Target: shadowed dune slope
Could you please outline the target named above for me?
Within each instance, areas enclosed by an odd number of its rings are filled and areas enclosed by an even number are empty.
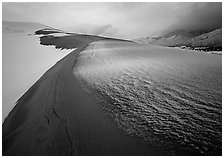
[[[46,45],[54,45],[58,48],[78,48],[69,54],[58,62],[43,75],[18,101],[16,105],[4,122],[3,125],[3,155],[161,155],[165,154],[155,150],[150,146],[142,144],[137,138],[129,136],[115,126],[111,120],[105,116],[100,107],[100,106],[95,103],[94,99],[83,92],[76,78],[73,74],[73,68],[76,63],[76,59],[79,53],[91,42],[106,39],[102,37],[83,35],[75,35],[60,37],[47,36],[41,37],[41,44]]]
[[[128,42],[133,42],[131,41],[121,39],[117,39],[104,37],[98,36],[89,35],[81,34],[71,33],[69,34],[64,36],[58,37],[56,37],[52,35],[44,36],[40,37],[40,44],[45,45],[53,45],[57,48],[66,49],[78,48],[87,45],[92,42],[102,40],[107,40],[105,39],[112,40]]]
[[[68,35],[60,37],[56,37],[52,35],[44,36],[40,37],[40,44],[45,45],[53,45],[57,48],[66,49],[79,48],[84,46],[88,44],[89,43],[96,41],[105,39],[105,38],[97,36],[84,35],[76,34],[70,34],[72,35]]]

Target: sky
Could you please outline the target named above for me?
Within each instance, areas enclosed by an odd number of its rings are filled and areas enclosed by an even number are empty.
[[[212,3],[208,3],[200,2],[202,3],[189,2],[185,3],[163,2],[158,3],[154,2],[146,2],[138,3],[134,2],[112,3],[92,3],[88,2],[82,3],[75,3],[69,2],[65,3],[61,2],[45,2],[33,3],[25,2],[21,3],[9,2],[2,2],[2,19],[6,21],[35,22],[44,24],[56,28],[74,32],[91,34],[122,38],[131,39],[149,36],[157,36],[163,33],[180,29],[188,31],[213,30],[222,27],[222,6],[221,2]]]

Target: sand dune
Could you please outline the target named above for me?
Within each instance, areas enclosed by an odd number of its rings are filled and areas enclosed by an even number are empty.
[[[221,88],[222,60],[218,55],[199,53],[196,51],[191,51],[152,45],[141,45],[133,43],[104,40],[91,43],[86,50],[82,51],[77,60],[77,64],[74,70],[74,74],[79,77],[86,92],[94,96],[105,111],[114,121],[120,128],[130,135],[137,135],[148,143],[168,154],[165,155],[221,155],[221,148],[222,110],[221,96],[222,92]]]
[[[71,37],[68,37],[70,42],[70,47],[77,47],[77,49],[59,61],[56,65],[51,68],[18,100],[16,105],[3,124],[3,155],[151,155],[160,153],[150,146],[144,145],[136,138],[128,136],[115,126],[111,120],[104,115],[99,105],[95,103],[94,99],[84,93],[77,80],[72,73],[76,62],[76,58],[89,42],[96,40],[103,39],[102,37],[79,36],[78,40],[75,35],[72,42]],[[63,43],[65,39],[57,40],[56,44],[46,37],[41,39],[41,43],[46,45],[53,44],[57,47],[63,47]],[[65,48],[69,46],[65,43]]]
[[[159,97],[155,98],[158,94],[163,97],[169,86],[160,88],[163,82],[179,83],[180,76],[182,76],[184,81],[190,76],[200,74],[203,79],[193,79],[194,82],[201,82],[205,77],[209,84],[203,82],[201,87],[206,87],[214,84],[213,88],[218,95],[215,101],[215,111],[213,119],[217,121],[214,125],[220,130],[220,117],[219,104],[220,100],[219,93],[220,58],[211,54],[202,54],[192,53],[186,50],[180,50],[158,46],[148,46],[128,41],[88,35],[70,33],[66,34],[55,35],[47,30],[47,35],[40,37],[40,44],[47,46],[54,46],[59,49],[76,49],[52,66],[17,102],[16,105],[5,120],[3,124],[3,155],[113,155],[185,155],[198,155],[209,154],[204,152],[211,146],[215,148],[216,154],[220,156],[220,142],[219,131],[215,134],[209,136],[216,138],[208,141],[211,145],[198,144],[190,153],[189,140],[184,137],[180,137],[182,133],[176,133],[176,128],[181,125],[175,121],[178,116],[180,122],[184,122],[180,118],[187,113],[180,114],[176,109],[181,107],[178,101],[178,107],[172,109],[173,101],[182,99],[182,101],[193,97],[187,95],[184,99],[182,92],[172,89],[171,94],[164,100],[156,102]],[[133,96],[139,96],[136,106],[132,105],[133,98],[122,93],[120,102],[129,100],[124,97],[129,97],[131,102],[122,104],[125,108],[121,110],[118,104],[106,105],[113,114],[109,115],[98,101],[94,94],[87,93],[85,88],[78,75],[75,71],[78,66],[82,68],[89,78],[93,77],[92,82],[100,83],[109,81],[115,77],[115,83],[124,80],[121,87],[124,92],[128,92],[129,78],[131,81],[130,91],[138,93]],[[198,125],[192,128],[191,124],[184,124],[182,132],[186,129],[193,129],[190,134],[198,132],[197,127],[201,126],[203,137],[207,136],[207,127],[204,127],[204,122],[200,120]],[[195,111],[195,104],[201,107],[205,106],[204,102],[194,98],[182,105],[191,106]],[[153,73],[150,78],[145,80],[148,75],[138,76],[139,80],[132,82],[135,77],[134,71],[141,72]],[[145,92],[151,94],[141,100],[143,89],[135,89],[142,83],[147,84]],[[133,107],[138,112],[131,116],[129,111],[125,111]],[[167,115],[163,115],[166,109],[171,107],[172,114]],[[205,112],[209,109],[209,114],[211,104],[206,104]],[[141,106],[147,110],[142,113],[138,111]],[[180,140],[188,145],[180,147],[179,140]],[[152,96],[150,103],[142,103],[145,101]],[[148,86],[152,86],[153,92],[149,92]],[[206,91],[207,98],[211,97],[210,92]],[[199,139],[192,137],[197,141],[191,140],[195,145]],[[164,143],[156,145],[160,138]],[[216,83],[212,83],[213,76],[217,79]],[[119,113],[113,112],[117,108],[122,111]],[[169,104],[160,104],[169,102],[170,96],[173,98]],[[197,109],[196,110],[198,117],[202,112]],[[214,139],[217,143],[216,147],[212,144]],[[157,108],[164,105],[158,113]],[[217,67],[217,74],[212,70]],[[125,72],[125,77],[118,73]],[[185,86],[186,82],[183,83],[177,86]],[[166,129],[170,129],[167,133],[163,133]],[[208,63],[211,58],[214,62]],[[168,116],[177,116],[170,119]],[[164,125],[169,125],[167,126],[163,132]],[[208,67],[209,73],[207,73],[206,67]],[[183,113],[186,111],[186,107],[184,107]],[[173,139],[175,144],[171,146]],[[41,33],[46,33],[42,29]],[[120,87],[115,87],[117,91]],[[111,88],[103,90],[105,92]],[[193,121],[193,125],[198,124]],[[147,135],[147,139],[142,138]],[[114,84],[108,84],[113,87]],[[175,98],[177,94],[181,95]],[[121,112],[122,116],[118,116]]]

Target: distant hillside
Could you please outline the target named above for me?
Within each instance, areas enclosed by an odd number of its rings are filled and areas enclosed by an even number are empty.
[[[197,32],[189,32],[182,30],[174,31],[159,37],[147,37],[134,40],[134,41],[147,44],[151,44],[167,46],[171,47],[182,46],[191,47],[189,48],[194,49],[197,47],[205,47],[202,49],[215,50],[221,50],[222,44],[222,29],[218,29],[207,33]]]
[[[186,46],[195,48],[196,47],[204,47],[217,48],[221,48],[222,46],[222,29],[219,29],[215,30],[211,32],[200,35],[182,44]]]
[[[196,37],[194,35],[187,32],[183,30],[180,30],[176,31],[166,34],[163,36],[162,36],[156,40],[152,42],[154,43],[153,44],[168,46],[173,46],[178,45],[189,40],[189,39],[193,39],[191,38]]]
[[[183,30],[177,30],[179,31],[174,31],[166,34],[162,36],[156,37],[148,37],[142,38],[135,40],[135,41],[147,44],[153,44],[167,46],[175,46],[184,42],[188,41],[188,40],[193,38],[194,36],[195,38],[195,35],[187,32]]]

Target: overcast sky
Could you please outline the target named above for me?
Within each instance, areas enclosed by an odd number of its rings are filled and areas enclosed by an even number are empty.
[[[3,20],[10,21],[38,22],[50,26],[76,32],[110,36],[125,38],[135,38],[153,35],[159,35],[160,33],[168,30],[171,31],[178,29],[184,29],[188,31],[203,30],[212,30],[216,28],[220,28],[222,23],[222,3],[152,3],[154,2],[148,3],[94,3],[43,3],[18,3],[6,2],[2,4]]]

